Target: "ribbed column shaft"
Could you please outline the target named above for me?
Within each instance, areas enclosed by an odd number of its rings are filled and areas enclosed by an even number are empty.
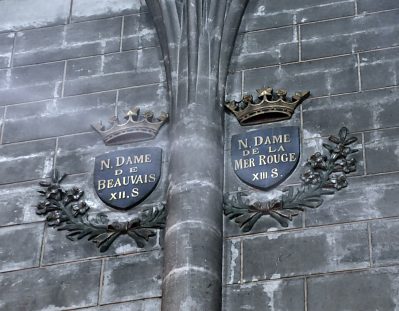
[[[168,214],[165,232],[164,249],[164,267],[162,311],[217,311],[221,309],[222,263],[223,147],[223,111],[222,104],[228,67],[239,25],[248,0],[146,0],[157,30],[162,50],[170,99],[170,139],[169,170],[167,202]]]

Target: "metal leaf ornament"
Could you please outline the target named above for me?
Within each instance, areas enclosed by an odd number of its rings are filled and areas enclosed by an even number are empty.
[[[281,226],[287,227],[290,221],[306,208],[318,208],[323,202],[322,195],[330,195],[348,186],[347,175],[356,171],[356,159],[352,158],[352,154],[358,151],[349,147],[358,140],[356,137],[348,137],[349,133],[347,127],[342,127],[339,132],[338,137],[330,135],[329,140],[332,144],[323,143],[323,146],[328,152],[327,156],[317,152],[310,157],[305,165],[305,169],[301,176],[302,184],[299,186],[291,186],[284,189],[281,198],[267,202],[257,202],[249,204],[242,198],[248,195],[243,192],[238,192],[234,194],[226,194],[224,200],[224,211],[225,215],[236,222],[244,232],[249,232],[260,218],[264,216],[268,216],[273,218],[279,222]]]
[[[101,252],[107,251],[113,242],[121,235],[127,235],[133,239],[139,248],[143,248],[150,239],[152,237],[156,235],[155,229],[163,229],[165,225],[166,211],[164,204],[161,203],[140,213],[130,221],[109,223],[107,215],[103,213],[98,213],[91,217],[87,213],[90,208],[86,202],[80,199],[85,195],[83,191],[76,187],[67,190],[63,189],[60,185],[66,175],[61,176],[57,170],[54,170],[51,182],[42,181],[39,184],[45,189],[38,191],[44,200],[38,203],[36,213],[39,215],[45,215],[48,225],[56,228],[60,231],[66,231],[70,232],[66,236],[69,240],[74,241],[87,237],[90,241],[94,242]]]

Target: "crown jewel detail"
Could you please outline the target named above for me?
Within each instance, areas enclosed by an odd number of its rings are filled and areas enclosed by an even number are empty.
[[[291,119],[296,107],[309,97],[310,93],[309,91],[301,92],[296,92],[294,96],[290,99],[287,99],[287,91],[282,89],[273,92],[273,88],[265,87],[257,90],[258,95],[258,99],[254,100],[252,95],[245,95],[241,101],[237,102],[234,100],[225,103],[225,107],[231,111],[236,117],[241,125],[252,125],[276,122]]]
[[[117,116],[113,116],[110,120],[111,127],[108,129],[103,125],[101,121],[97,124],[91,125],[102,137],[106,145],[117,145],[147,140],[155,138],[161,126],[167,122],[168,118],[168,114],[164,112],[161,112],[159,117],[155,118],[153,112],[150,111],[140,114],[140,107],[132,107],[126,114],[124,118],[127,122],[121,122]]]

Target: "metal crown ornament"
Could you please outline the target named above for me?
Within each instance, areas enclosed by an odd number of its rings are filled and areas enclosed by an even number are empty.
[[[108,130],[101,122],[92,126],[102,137],[106,145],[117,145],[146,140],[153,139],[157,134],[162,125],[168,121],[168,114],[164,112],[161,112],[159,117],[155,118],[153,112],[148,111],[143,114],[140,114],[140,108],[134,107],[127,112],[124,118],[127,122],[120,122],[117,116],[112,117],[110,121],[111,126]]]
[[[253,125],[265,123],[270,123],[290,119],[292,116],[297,106],[302,103],[305,99],[309,97],[310,93],[309,91],[295,93],[291,100],[287,99],[287,91],[282,89],[277,90],[277,92],[273,92],[273,88],[265,87],[264,88],[257,90],[258,94],[258,100],[254,100],[252,95],[245,95],[240,102],[232,101],[225,103],[225,105],[236,117],[241,125]]]

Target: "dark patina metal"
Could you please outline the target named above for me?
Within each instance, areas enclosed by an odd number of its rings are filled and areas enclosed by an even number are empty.
[[[94,186],[98,195],[103,202],[112,207],[125,210],[131,208],[144,200],[156,187],[160,179],[162,162],[162,149],[157,147],[144,147],[116,151],[103,154],[95,158],[94,175]]]
[[[275,122],[290,119],[294,112],[296,107],[309,97],[310,93],[309,91],[302,92],[298,92],[290,99],[287,98],[287,91],[282,89],[277,90],[277,92],[273,92],[273,89],[269,87],[264,87],[264,88],[257,90],[258,98],[254,99],[252,95],[245,95],[241,101],[237,102],[233,100],[225,103],[225,107],[232,112],[243,126]]]
[[[166,215],[166,210],[163,202],[143,211],[130,220],[125,222],[114,222],[110,223],[107,215],[103,213],[99,213],[92,215],[87,214],[90,208],[86,202],[82,200],[84,192],[77,187],[66,189],[62,188],[60,185],[66,175],[60,175],[56,169],[50,182],[43,181],[39,184],[45,189],[38,191],[44,199],[37,206],[36,214],[45,216],[49,226],[55,227],[61,231],[68,231],[67,238],[74,241],[87,237],[90,241],[94,242],[101,252],[105,252],[120,235],[127,235],[133,239],[139,248],[143,248],[152,236],[156,235],[156,229],[163,229],[165,225]]]
[[[254,131],[250,131],[243,134],[234,135],[231,140],[231,158],[234,171],[241,180],[249,185],[260,189],[265,190],[277,185],[283,181],[290,175],[297,165],[300,157],[300,136],[298,127],[276,127],[272,128],[266,128]]]
[[[302,186],[291,186],[286,188],[281,198],[273,200],[269,202],[259,202],[251,203],[247,202],[242,198],[248,194],[241,192],[225,195],[224,210],[225,215],[236,222],[241,227],[244,232],[249,232],[258,220],[264,216],[269,216],[275,219],[284,227],[288,227],[288,221],[292,221],[293,217],[297,215],[306,208],[318,208],[323,202],[322,195],[330,195],[340,190],[348,185],[347,178],[347,174],[351,173],[356,171],[356,161],[351,155],[359,150],[349,147],[358,140],[356,137],[348,137],[348,131],[344,126],[339,132],[338,137],[332,136],[328,139],[334,144],[328,144],[324,143],[323,146],[328,152],[327,156],[317,152],[310,157],[305,166],[305,170],[301,176]]]

